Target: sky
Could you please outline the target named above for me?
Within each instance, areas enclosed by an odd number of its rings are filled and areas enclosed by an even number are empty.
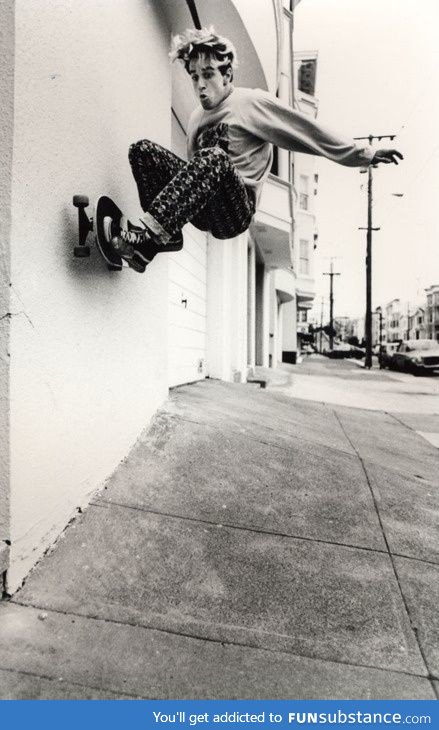
[[[373,308],[396,298],[412,303],[425,300],[424,287],[439,283],[439,45],[438,41],[439,3],[433,0],[301,0],[295,11],[294,47],[296,51],[318,50],[316,98],[320,101],[318,119],[349,137],[385,134],[397,134],[395,141],[383,140],[378,146],[393,146],[403,153],[405,160],[398,165],[381,166],[373,172],[373,225],[382,229],[373,234]],[[367,175],[318,158],[319,190],[316,200],[319,241],[315,265],[316,291],[314,314],[320,313],[321,297],[325,298],[324,307],[328,311],[329,279],[321,273],[329,270],[330,257],[334,257],[334,270],[342,275],[334,278],[334,316],[363,316],[365,309],[365,266],[366,232],[357,229],[367,224]],[[393,193],[403,193],[403,197],[396,197]]]

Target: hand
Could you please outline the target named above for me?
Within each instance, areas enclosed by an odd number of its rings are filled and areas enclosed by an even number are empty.
[[[392,149],[381,149],[376,151],[373,158],[371,162],[372,165],[376,165],[380,163],[388,164],[391,163],[398,164],[398,159],[402,160],[403,156],[398,150]]]

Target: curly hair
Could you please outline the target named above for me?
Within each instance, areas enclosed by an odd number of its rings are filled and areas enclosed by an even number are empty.
[[[237,56],[235,48],[229,39],[218,35],[215,31],[214,26],[208,28],[204,28],[200,30],[192,29],[187,29],[183,34],[175,35],[172,39],[171,49],[169,56],[172,62],[176,60],[182,61],[187,72],[189,72],[189,61],[204,54],[209,57],[213,57],[219,62],[218,66],[223,74],[227,68],[231,68],[232,72],[237,68],[238,64]]]

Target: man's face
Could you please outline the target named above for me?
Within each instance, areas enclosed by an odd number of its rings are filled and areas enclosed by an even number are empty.
[[[231,84],[229,72],[224,77],[218,67],[218,63],[215,59],[205,56],[201,56],[191,60],[189,64],[189,69],[195,93],[201,104],[204,109],[212,109],[219,105],[229,94],[231,90]]]

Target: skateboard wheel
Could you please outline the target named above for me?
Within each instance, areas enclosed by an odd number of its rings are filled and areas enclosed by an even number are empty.
[[[89,200],[88,196],[82,195],[74,195],[73,198],[73,205],[78,208],[83,207],[87,207],[89,204]]]
[[[90,255],[90,247],[88,246],[75,246],[74,249],[74,256],[77,257],[89,257]]]

